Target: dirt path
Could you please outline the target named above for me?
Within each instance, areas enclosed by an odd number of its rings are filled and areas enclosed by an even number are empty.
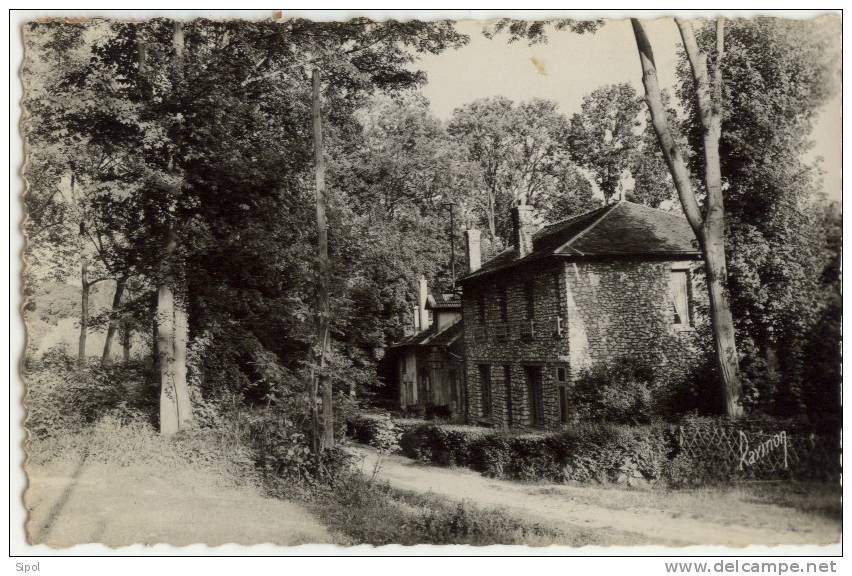
[[[222,485],[220,481],[201,472],[177,471],[167,476],[142,467],[120,467],[83,463],[34,467],[29,470],[30,486],[25,495],[25,503],[29,513],[27,531],[33,544],[46,544],[53,547],[65,547],[86,543],[101,543],[113,547],[137,544],[169,543],[178,546],[201,543],[213,546],[232,543],[245,545],[267,543],[288,546],[310,543],[328,543],[333,541],[324,527],[303,508],[291,502],[263,497],[252,489]]]
[[[579,526],[641,535],[643,541],[671,545],[720,545],[731,546],[793,544],[834,544],[840,541],[840,524],[824,517],[774,505],[749,502],[735,495],[705,490],[668,492],[542,484],[526,484],[486,478],[475,472],[459,468],[448,469],[421,464],[401,456],[385,456],[378,476],[397,488],[419,492],[430,492],[456,500],[467,500],[483,506],[503,508],[521,517],[573,529]],[[364,457],[363,470],[372,472],[377,452],[360,444],[352,449]]]

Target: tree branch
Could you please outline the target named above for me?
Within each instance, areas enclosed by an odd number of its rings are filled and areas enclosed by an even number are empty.
[[[658,81],[655,62],[651,45],[641,23],[636,19],[631,19],[640,59],[646,96],[645,100],[650,112],[652,124],[659,141],[664,158],[672,175],[679,198],[687,219],[700,241],[703,241],[702,225],[703,221],[700,208],[697,202],[685,161],[668,125],[667,115]]]
[[[679,18],[674,18],[679,29],[685,51],[691,68],[695,89],[696,98],[702,123],[705,130],[710,130],[712,112],[713,108],[710,83],[708,78],[706,54],[702,53],[697,44],[691,24]]]

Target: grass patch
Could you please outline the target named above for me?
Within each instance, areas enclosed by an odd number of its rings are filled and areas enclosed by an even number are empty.
[[[78,432],[44,438],[31,437],[27,444],[27,465],[60,467],[84,462],[88,465],[101,464],[114,468],[142,468],[152,475],[160,474],[166,476],[185,473],[204,472],[206,478],[215,478],[223,485],[260,487],[260,477],[256,470],[252,454],[231,431],[216,431],[208,429],[195,429],[181,432],[170,438],[162,437],[142,415],[129,410],[117,409],[106,414],[96,422]]]
[[[743,493],[742,500],[749,502],[773,505],[790,508],[803,512],[811,513],[842,522],[842,486],[833,484],[811,482],[805,483],[775,482],[777,483],[743,484],[737,488]]]
[[[437,545],[451,544],[484,545],[500,544],[541,546],[553,544],[580,546],[591,543],[594,539],[593,531],[578,528],[576,533],[568,535],[557,529],[540,523],[525,522],[497,509],[485,509],[466,502],[455,503],[431,494],[421,494],[395,489],[385,483],[369,481],[356,472],[342,478],[335,487],[316,490],[307,505],[330,530],[341,538],[343,544],[402,545],[430,544]]]

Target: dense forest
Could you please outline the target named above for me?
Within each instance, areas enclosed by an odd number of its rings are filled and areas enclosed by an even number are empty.
[[[630,82],[603,86],[584,96],[580,110],[568,113],[547,99],[515,102],[500,95],[465,103],[445,121],[435,116],[420,89],[429,79],[417,68],[418,54],[450,53],[468,43],[451,22],[375,22],[359,18],[348,22],[155,20],[143,23],[46,21],[28,25],[25,35],[26,238],[25,313],[30,335],[25,364],[31,371],[52,363],[74,364],[93,378],[90,410],[124,401],[157,418],[157,403],[174,402],[177,418],[211,426],[236,406],[244,410],[277,408],[300,418],[305,416],[305,383],[316,366],[317,271],[311,73],[320,69],[330,268],[330,343],[325,371],[340,409],[384,394],[376,366],[384,351],[411,327],[416,282],[424,275],[434,287],[450,287],[450,241],[459,255],[464,228],[481,228],[485,258],[504,249],[510,236],[509,207],[519,201],[532,206],[539,222],[554,221],[620,198],[680,213],[681,206],[642,95]],[[840,207],[824,198],[819,160],[806,160],[819,110],[838,90],[833,47],[806,22],[759,18],[727,22],[719,154],[725,201],[728,287],[742,371],[742,402],[747,412],[804,418],[829,428],[840,423]],[[681,54],[677,89],[662,96],[703,204],[702,129],[687,55]],[[546,34],[594,34],[598,23],[552,22],[531,26],[503,22],[485,31],[494,41],[546,42]],[[62,318],[72,318],[79,335],[76,349],[40,348],[40,341]],[[697,393],[717,391],[712,360]],[[35,407],[30,426],[45,430],[56,423]],[[139,394],[105,384],[118,375],[138,384]],[[713,45],[713,25],[697,28],[698,46]],[[161,400],[161,382],[173,378],[177,397]],[[451,231],[447,204],[453,205],[455,229]]]

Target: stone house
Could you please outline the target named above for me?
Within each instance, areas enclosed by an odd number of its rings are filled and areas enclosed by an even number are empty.
[[[464,324],[465,384],[468,405],[467,420],[473,422],[488,421],[496,425],[556,428],[571,419],[570,391],[572,383],[588,367],[626,357],[640,358],[654,364],[676,367],[690,361],[690,342],[694,342],[697,310],[696,297],[705,293],[697,288],[701,255],[693,232],[683,216],[623,201],[539,227],[534,225],[530,206],[517,206],[512,209],[513,237],[509,248],[480,265],[479,230],[466,231],[469,270],[462,279],[462,315]]]
[[[391,376],[395,381],[393,388],[399,390],[398,405],[401,410],[421,413],[436,409],[441,416],[459,419],[464,418],[464,352],[463,325],[461,315],[461,299],[457,293],[429,294],[426,280],[422,277],[419,284],[418,303],[414,311],[414,333],[389,349],[388,360],[391,364]]]

